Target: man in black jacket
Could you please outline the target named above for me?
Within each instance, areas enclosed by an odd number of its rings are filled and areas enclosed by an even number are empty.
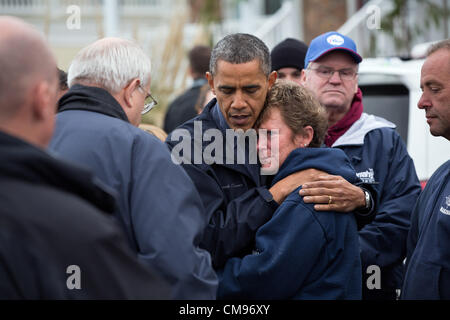
[[[202,246],[211,253],[214,267],[219,270],[230,257],[245,255],[252,251],[254,237],[257,230],[272,217],[273,213],[290,193],[305,182],[317,180],[314,178],[324,172],[313,169],[304,170],[290,175],[269,188],[267,176],[261,175],[260,166],[256,159],[251,159],[256,153],[256,144],[251,142],[256,135],[252,129],[264,105],[267,93],[277,79],[276,71],[271,71],[270,53],[266,45],[253,35],[237,33],[226,36],[215,45],[212,51],[209,70],[207,77],[210,87],[217,98],[210,101],[199,116],[185,123],[170,134],[166,141],[174,159],[183,166],[197,188],[204,204],[209,223],[203,237]],[[318,202],[316,209],[349,212],[359,208],[360,196],[364,197],[363,191],[338,176],[339,180],[332,181],[332,188],[342,195],[343,200],[327,197]],[[364,220],[370,216],[370,212],[363,215],[357,215],[357,219]]]
[[[0,199],[0,299],[107,299],[168,298],[168,286],[156,275],[137,261],[114,218],[104,212],[112,213],[115,206],[115,199],[98,184],[90,173],[55,159],[43,150],[52,136],[58,89],[57,67],[53,56],[39,33],[18,19],[10,17],[0,17],[0,70]]]
[[[187,121],[197,116],[197,111],[195,107],[200,94],[200,90],[203,85],[207,83],[205,75],[209,68],[209,63],[211,51],[211,47],[199,45],[191,49],[188,54],[189,62],[189,72],[193,80],[192,86],[182,94],[175,99],[168,107],[164,122],[164,129],[168,134],[177,127]]]

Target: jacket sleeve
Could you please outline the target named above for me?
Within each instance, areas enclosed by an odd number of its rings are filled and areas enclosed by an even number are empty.
[[[297,202],[286,200],[275,213],[272,219],[260,228],[256,234],[256,252],[241,258],[232,258],[226,264],[223,270],[219,271],[219,282],[218,299],[285,299],[292,298],[302,286],[308,276],[315,267],[318,258],[321,254],[325,255],[325,239],[322,229],[308,209]]]
[[[374,219],[378,210],[378,193],[376,189],[370,184],[366,184],[358,181],[355,185],[360,187],[364,191],[368,191],[370,198],[370,207],[367,209],[363,209],[355,210],[354,212],[357,224],[358,231],[362,229],[366,225],[372,222]]]
[[[214,173],[200,166],[189,164],[183,164],[183,167],[191,178],[200,194],[204,204],[209,222],[205,230],[203,240],[201,245],[211,253],[214,268],[220,268],[229,258],[240,255],[253,243],[257,229],[271,218],[278,205],[273,199],[271,194],[266,187],[257,187],[249,189],[241,195],[227,202],[227,197],[219,182],[214,177]]]
[[[206,220],[204,209],[199,196],[192,182],[182,168],[172,162],[170,155],[165,145],[150,135],[148,140],[141,136],[133,147],[133,166],[130,193],[130,201],[132,216],[132,222],[140,259],[151,265],[163,274],[172,286],[174,299],[214,299],[216,295],[217,283],[217,277],[211,265],[211,258],[209,253],[199,247]]]
[[[374,130],[373,133],[366,135],[364,145],[371,146],[372,150],[370,155],[365,154],[364,156],[373,159],[377,159],[375,171],[379,176],[375,177],[378,182],[377,188],[379,193],[379,204],[378,211],[374,220],[360,231],[361,256],[364,268],[370,265],[377,265],[383,267],[402,262],[406,255],[406,241],[410,223],[410,216],[421,189],[412,159],[408,154],[405,146],[399,135],[393,130]]]

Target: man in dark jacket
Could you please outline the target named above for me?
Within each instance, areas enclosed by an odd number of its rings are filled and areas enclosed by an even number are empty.
[[[275,71],[271,72],[270,54],[267,46],[259,39],[249,34],[232,34],[219,41],[213,49],[210,64],[210,70],[207,74],[208,81],[217,99],[212,100],[198,117],[182,125],[167,138],[166,142],[172,151],[172,157],[181,163],[193,181],[201,196],[209,223],[206,229],[202,244],[211,254],[215,268],[223,266],[227,259],[234,256],[241,256],[249,252],[257,229],[271,218],[272,214],[289,194],[305,181],[312,181],[319,171],[312,169],[292,174],[270,187],[267,176],[260,176],[260,166],[256,159],[250,160],[256,151],[256,136],[251,129],[264,106],[267,93],[275,81],[277,76]],[[360,189],[342,179],[346,184],[335,183],[335,193],[344,194],[347,201],[333,202],[331,210],[351,212],[364,201],[364,194]],[[325,211],[330,208],[330,200],[327,196],[322,202]]]
[[[450,160],[445,163],[433,174],[419,198],[413,210],[411,221],[411,228],[408,235],[406,269],[405,278],[402,290],[402,299],[450,299],[450,252],[448,242],[450,235]],[[450,141],[450,40],[448,39],[437,43],[431,47],[421,72],[421,87],[423,92],[418,104],[419,109],[424,109],[427,121],[430,127],[430,131],[433,136],[441,136]]]
[[[401,288],[402,278],[402,263],[406,255],[406,238],[409,227],[411,210],[421,190],[414,165],[399,134],[395,130],[395,125],[384,119],[363,113],[362,94],[358,86],[358,65],[362,60],[352,39],[336,32],[328,32],[312,40],[305,58],[305,68],[302,72],[302,84],[313,91],[327,111],[329,128],[325,140],[326,146],[342,149],[350,159],[360,179],[374,187],[379,195],[380,202],[374,221],[366,225],[360,231],[361,255],[364,279],[363,284],[363,299],[396,299],[396,290]],[[305,184],[301,192],[306,203],[315,202],[324,186],[319,182]],[[381,268],[381,286],[368,286],[366,281],[372,274],[366,272],[371,265]],[[338,198],[334,193],[328,192],[328,195]]]
[[[105,38],[94,43],[81,50],[72,62],[68,72],[69,92],[59,100],[60,108],[57,118],[55,133],[50,146],[59,156],[90,168],[99,179],[117,192],[118,208],[116,213],[128,237],[129,243],[143,262],[159,271],[170,284],[173,299],[214,299],[216,295],[217,278],[211,266],[211,259],[208,252],[197,247],[206,224],[203,206],[194,185],[182,168],[172,163],[167,147],[154,136],[138,128],[142,113],[155,103],[150,93],[150,60],[139,46],[131,41],[115,38]]]
[[[169,298],[168,286],[147,268],[139,263],[134,253],[129,249],[126,239],[116,221],[110,214],[115,206],[114,198],[94,181],[94,177],[86,171],[55,159],[42,150],[48,143],[52,135],[58,88],[57,70],[55,61],[43,38],[33,29],[18,19],[0,16],[0,70],[0,199],[0,299],[136,299]]]
[[[165,117],[163,129],[168,133],[169,133],[185,122],[197,116],[197,110],[195,109],[200,93],[202,86],[207,83],[205,75],[209,68],[209,63],[211,51],[211,47],[199,45],[191,49],[188,54],[189,62],[189,72],[193,80],[192,86],[182,94],[175,99],[169,106]]]

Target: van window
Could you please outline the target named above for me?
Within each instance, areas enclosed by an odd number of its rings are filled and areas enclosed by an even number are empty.
[[[397,131],[402,138],[405,144],[407,144],[408,136],[409,102],[409,91],[407,87],[402,84],[396,76],[381,75],[359,74],[359,87],[361,88],[363,95],[364,112],[382,117],[394,123],[397,127]]]

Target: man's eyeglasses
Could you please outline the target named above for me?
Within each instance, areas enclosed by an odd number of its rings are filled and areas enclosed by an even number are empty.
[[[344,81],[353,80],[357,74],[357,72],[353,69],[349,68],[337,70],[335,70],[332,68],[321,66],[320,66],[316,68],[312,68],[310,67],[307,69],[315,71],[318,76],[325,79],[329,79],[333,76],[335,72],[339,72],[340,79]]]
[[[143,115],[147,113],[157,105],[157,103],[156,99],[153,98],[151,94],[144,89],[141,85],[139,85],[139,89],[140,89],[145,93],[147,94],[145,101],[144,107],[141,113]]]

